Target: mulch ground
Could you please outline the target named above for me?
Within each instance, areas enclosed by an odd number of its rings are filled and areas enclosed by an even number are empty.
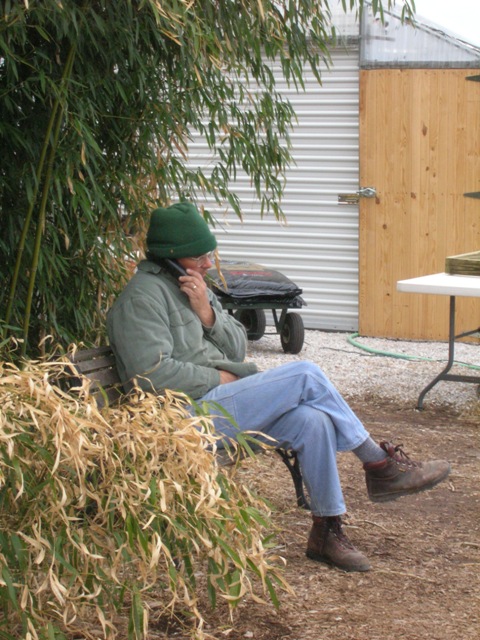
[[[243,462],[238,477],[271,501],[274,508],[274,521],[278,529],[278,552],[286,559],[286,578],[295,591],[295,596],[281,594],[281,608],[247,602],[240,605],[230,621],[225,610],[212,612],[205,630],[211,638],[235,640],[383,640],[403,638],[407,640],[478,640],[480,633],[480,421],[479,415],[461,416],[447,410],[430,407],[419,413],[414,408],[365,400],[350,403],[377,440],[387,439],[404,444],[405,450],[417,459],[447,458],[453,467],[447,481],[428,492],[380,505],[370,503],[366,497],[363,470],[352,454],[339,455],[339,464],[348,510],[346,532],[354,544],[369,556],[372,564],[371,572],[348,574],[306,559],[305,549],[310,523],[309,513],[295,507],[293,488],[289,475],[278,455],[268,454]],[[161,629],[157,627],[150,638],[184,637],[180,628]]]

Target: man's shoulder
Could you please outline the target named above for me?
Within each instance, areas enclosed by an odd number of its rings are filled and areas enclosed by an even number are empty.
[[[136,299],[141,299],[148,301],[163,299],[169,293],[174,294],[175,290],[167,275],[165,271],[158,265],[147,260],[138,263],[136,271],[118,297],[114,306],[122,305]]]
[[[166,271],[159,265],[148,260],[143,260],[138,265],[135,273],[130,280],[125,290],[125,291],[130,290],[135,291],[136,289],[149,288],[162,288],[170,284],[170,279]]]

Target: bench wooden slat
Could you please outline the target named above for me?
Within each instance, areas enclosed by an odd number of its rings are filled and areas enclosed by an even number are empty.
[[[78,362],[75,360],[73,360],[77,369],[81,372],[84,373],[94,372],[98,370],[102,370],[108,368],[115,368],[116,364],[114,356],[113,355],[104,356],[88,361],[82,361]]]
[[[78,350],[72,355],[71,359],[77,363],[84,361],[89,361],[99,359],[101,356],[106,355],[113,356],[112,350],[110,346],[106,345],[107,346],[95,347],[84,349]]]
[[[97,371],[101,371],[108,368],[116,370],[116,364],[114,355],[111,352],[110,354],[101,356],[94,359],[86,360],[85,359],[79,360],[74,356],[71,360],[75,366],[76,370],[85,375],[89,375],[93,374]]]
[[[109,368],[89,370],[90,371],[82,371],[80,368],[79,372],[89,379],[93,381],[99,385],[103,387],[109,387],[115,385],[122,389],[122,385],[117,372],[115,368],[109,367]]]

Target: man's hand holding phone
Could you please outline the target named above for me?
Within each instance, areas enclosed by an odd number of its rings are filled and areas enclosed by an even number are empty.
[[[192,309],[199,317],[204,327],[209,328],[213,327],[215,320],[215,314],[209,300],[207,290],[207,286],[201,274],[194,270],[187,268],[185,276],[179,276],[180,290],[187,295]]]
[[[199,317],[204,327],[209,328],[213,327],[215,320],[215,314],[210,304],[207,292],[207,288],[202,271],[192,268],[185,267],[176,260],[165,258],[163,262],[168,271],[177,278],[180,289],[188,298],[192,309]]]

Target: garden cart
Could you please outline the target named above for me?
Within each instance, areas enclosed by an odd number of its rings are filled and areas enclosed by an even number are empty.
[[[306,304],[300,295],[303,291],[294,283],[281,273],[258,264],[230,261],[222,261],[219,265],[209,270],[207,280],[223,307],[244,325],[249,340],[258,340],[266,334],[267,323],[265,311],[269,309],[272,313],[275,333],[280,335],[281,344],[285,353],[297,354],[302,350],[304,339],[304,330],[303,319],[299,313],[289,311],[293,309],[298,309]]]

